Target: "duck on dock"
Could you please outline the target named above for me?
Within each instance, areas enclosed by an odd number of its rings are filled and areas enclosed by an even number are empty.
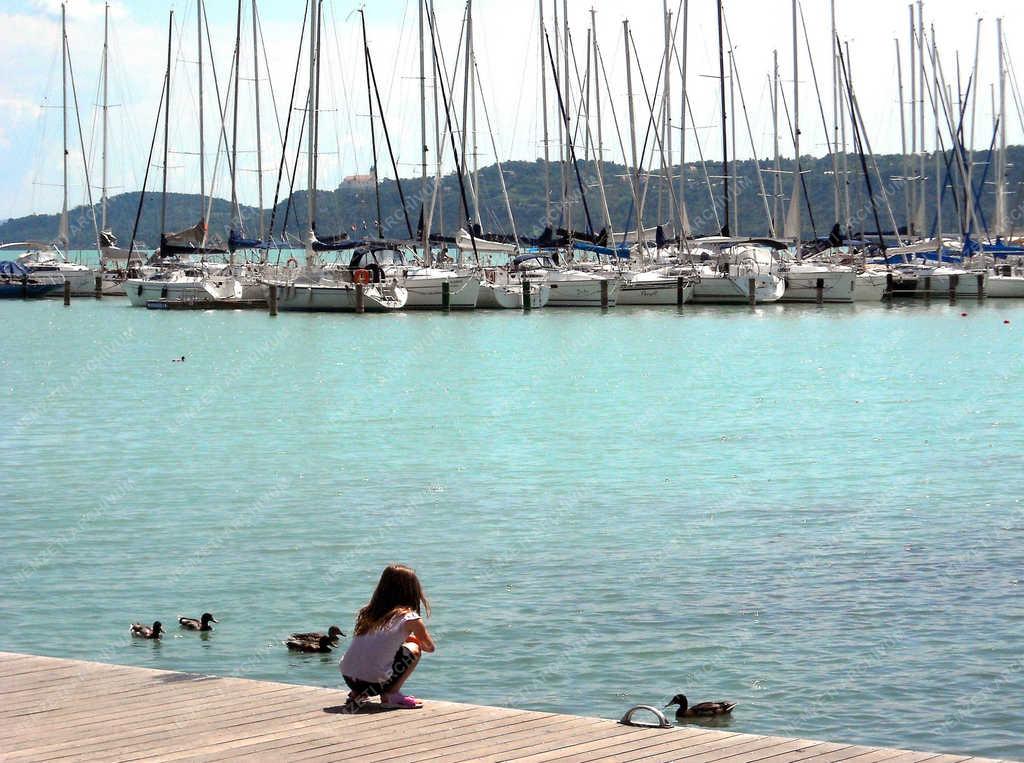
[[[679,705],[675,715],[677,719],[686,718],[710,717],[730,714],[736,706],[735,702],[721,701],[708,701],[689,706],[686,695],[677,693],[664,707],[669,707],[673,705]]]
[[[310,653],[316,652],[323,653],[328,653],[332,651],[332,643],[330,637],[326,635],[322,635],[317,641],[309,640],[290,639],[285,642],[289,650]]]
[[[213,631],[211,624],[220,622],[215,619],[213,615],[207,612],[203,614],[200,619],[185,617],[179,617],[178,621],[181,627],[188,630],[201,631]]]
[[[130,632],[133,637],[148,639],[160,639],[163,633],[163,627],[161,621],[155,621],[151,627],[140,623],[133,623],[130,627]]]
[[[336,646],[340,638],[347,636],[337,625],[331,625],[326,634],[319,632],[291,633],[289,640],[300,641],[305,641],[314,643],[319,643],[322,638],[326,636],[329,640],[331,646]]]

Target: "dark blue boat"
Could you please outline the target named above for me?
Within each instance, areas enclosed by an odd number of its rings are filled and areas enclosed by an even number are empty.
[[[17,298],[40,297],[63,290],[64,278],[59,273],[55,275],[50,273],[32,273],[18,262],[12,261],[0,261],[0,298]]]

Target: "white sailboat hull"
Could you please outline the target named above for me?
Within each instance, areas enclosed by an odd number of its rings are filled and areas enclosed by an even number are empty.
[[[678,290],[677,279],[671,276],[659,279],[635,280],[626,283],[619,289],[617,297],[617,305],[678,305]],[[687,281],[683,286],[682,300],[684,304],[692,301],[694,292],[694,285]]]
[[[242,284],[238,279],[231,277],[224,278],[212,277],[211,278],[174,281],[153,281],[138,279],[129,279],[124,282],[125,292],[132,306],[146,306],[147,302],[155,301],[189,303],[193,304],[226,300],[240,300],[242,296]]]
[[[523,286],[516,284],[497,284],[482,282],[480,286],[477,302],[477,309],[523,309]],[[531,309],[539,309],[548,304],[550,298],[551,290],[547,284],[539,283],[532,283],[528,281],[526,286],[530,291]]]
[[[753,278],[755,282],[755,302],[759,304],[779,301],[785,292],[785,283],[783,279],[767,274],[761,274],[754,276],[706,275],[702,274],[698,282],[694,284],[692,302],[696,304],[749,304],[748,279]]]
[[[985,287],[985,296],[995,298],[1024,298],[1024,276],[1002,276],[989,274]]]
[[[479,278],[474,274],[460,275],[453,273],[451,275],[433,276],[410,276],[405,279],[403,285],[408,292],[408,299],[405,305],[406,309],[439,309],[443,307],[443,283],[447,281],[450,285],[450,309],[472,309],[476,307],[480,288]]]
[[[350,283],[339,283],[335,284],[278,284],[278,309],[284,311],[321,312],[355,312],[357,308],[356,291],[355,285]],[[397,286],[389,286],[382,289],[380,285],[370,284],[363,289],[363,307],[366,312],[388,312],[403,308],[407,302],[408,294],[405,288]]]
[[[822,301],[828,303],[852,303],[855,297],[856,283],[856,274],[851,270],[833,270],[823,268],[792,270],[786,275],[784,293],[780,302],[817,302],[817,280],[822,279]]]
[[[602,307],[601,297],[602,281],[607,281],[607,292],[608,306],[614,306],[617,301],[617,296],[623,282],[616,278],[603,279],[598,277],[588,278],[559,279],[554,280],[549,277],[545,284],[550,287],[550,297],[548,301],[548,307]]]
[[[861,273],[856,276],[853,297],[855,302],[880,302],[884,296],[887,284],[887,276],[883,273]]]

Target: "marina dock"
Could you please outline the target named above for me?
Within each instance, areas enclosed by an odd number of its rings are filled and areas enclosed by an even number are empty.
[[[234,678],[175,672],[0,652],[0,760],[17,761],[65,759],[112,760],[211,760],[229,758],[264,759],[411,761],[675,761],[739,763],[795,763],[799,761],[846,763],[989,763],[989,759],[771,736],[759,736],[692,726],[667,729],[630,727],[611,720],[428,700],[421,710],[390,711],[368,708],[355,715],[342,713],[345,691]]]

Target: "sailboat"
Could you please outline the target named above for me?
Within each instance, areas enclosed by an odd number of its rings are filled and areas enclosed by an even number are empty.
[[[319,108],[320,26],[318,0],[309,0],[309,88],[307,100],[308,176],[307,209],[308,228],[306,232],[304,265],[300,268],[294,260],[289,260],[289,266],[264,279],[265,284],[278,290],[278,308],[285,311],[366,312],[387,312],[403,308],[409,299],[407,290],[385,274],[382,268],[369,268],[363,258],[382,249],[373,241],[353,241],[341,236],[319,238],[316,231],[317,147]],[[338,263],[326,265],[321,261],[320,252],[353,252],[347,267]]]
[[[17,259],[17,264],[31,276],[42,282],[68,282],[71,294],[77,296],[95,294],[95,281],[93,269],[86,265],[70,261],[63,252],[69,246],[68,197],[68,161],[69,157],[68,142],[68,97],[69,53],[66,26],[66,8],[62,3],[61,10],[62,92],[63,158],[63,202],[58,234],[54,242],[48,243],[34,241],[8,244],[3,249],[23,252]]]

